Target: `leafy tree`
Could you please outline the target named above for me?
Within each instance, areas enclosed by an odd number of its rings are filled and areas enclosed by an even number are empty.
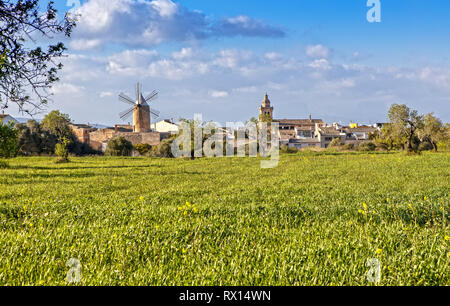
[[[419,115],[417,111],[411,109],[404,105],[393,104],[390,109],[388,114],[391,125],[392,131],[391,136],[395,142],[403,143],[408,151],[417,151],[418,147],[415,145],[416,139],[416,132],[423,127],[423,116]]]
[[[9,157],[13,157],[16,155],[17,145],[17,131],[14,127],[13,124],[10,124],[6,125],[1,122],[0,123],[0,157],[11,158]]]
[[[132,144],[132,143],[127,140],[122,136],[118,136],[120,137],[115,137],[108,142],[107,148],[105,152],[105,155],[110,156],[131,156],[132,152],[134,148]]]
[[[62,162],[69,162],[69,151],[68,147],[71,142],[71,140],[67,138],[63,138],[62,142],[56,144],[55,149],[55,155],[59,157],[57,161],[57,162],[61,163]]]
[[[70,127],[70,117],[66,114],[62,114],[59,110],[55,110],[46,115],[42,121],[41,125],[44,130],[49,132],[53,134],[57,137],[60,142],[62,142],[64,138],[73,139],[74,137],[72,130]]]
[[[446,135],[446,131],[444,126],[441,120],[436,117],[431,113],[425,116],[423,125],[418,131],[418,136],[421,141],[430,143],[435,151],[437,151],[439,142],[445,139]]]
[[[344,144],[341,139],[342,138],[336,138],[332,140],[332,141],[329,145],[329,147],[339,147],[343,145]]]
[[[273,120],[271,116],[270,115],[262,114],[261,116],[260,114],[258,121],[260,122],[271,123]]]
[[[49,1],[45,11],[39,5],[39,0],[0,0],[0,108],[8,108],[8,102],[14,103],[25,113],[32,114],[42,109],[47,102],[50,95],[48,91],[53,83],[58,81],[57,73],[63,66],[56,60],[61,57],[66,49],[63,43],[57,42],[52,44],[53,35],[63,34],[69,38],[77,20],[66,14],[63,19],[59,20],[53,1]],[[37,39],[45,42],[45,46],[37,46]]]
[[[143,156],[150,152],[152,148],[152,146],[148,144],[138,144],[134,146],[134,148],[139,154]]]
[[[169,158],[173,158],[172,149],[172,144],[176,137],[171,137],[171,138],[163,140],[158,146],[152,148],[150,152],[150,157]]]
[[[376,150],[376,146],[373,142],[367,141],[369,142],[364,142],[360,144],[359,143],[358,150],[360,151],[367,152],[374,151]]]

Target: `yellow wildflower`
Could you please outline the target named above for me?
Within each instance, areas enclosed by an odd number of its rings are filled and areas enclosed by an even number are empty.
[[[444,240],[445,239],[447,241],[449,241],[450,240],[450,236],[445,236]]]
[[[383,250],[381,249],[377,249],[376,252],[377,255],[381,255],[383,252]]]
[[[157,230],[161,227],[158,225],[156,225],[155,228]]]
[[[184,215],[187,215],[189,213],[186,211],[184,211]]]
[[[186,206],[189,207],[191,207],[191,203],[190,202],[186,202]]]
[[[144,199],[144,197],[142,195],[139,199],[141,200],[139,201],[143,201]]]

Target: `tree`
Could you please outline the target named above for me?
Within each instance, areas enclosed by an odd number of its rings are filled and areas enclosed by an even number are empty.
[[[107,148],[105,152],[105,155],[110,156],[131,156],[132,152],[134,148],[132,144],[132,143],[127,140],[122,136],[121,136],[111,139],[108,143]]]
[[[150,152],[152,148],[152,146],[148,144],[138,144],[134,146],[134,149],[139,152],[139,154],[143,156]]]
[[[343,145],[344,144],[341,139],[342,138],[335,138],[329,145],[329,147],[339,147]]]
[[[421,142],[428,142],[432,145],[434,150],[437,151],[439,142],[445,139],[446,134],[445,127],[440,119],[436,118],[433,113],[425,115],[423,126],[418,130],[418,136]]]
[[[0,124],[0,157],[10,158],[15,156],[16,155],[17,145],[17,131],[12,124],[6,125],[4,125],[1,121]]]
[[[64,138],[72,139],[74,138],[72,130],[70,127],[70,117],[66,114],[62,114],[60,111],[56,110],[51,112],[45,116],[41,123],[42,128],[47,131],[53,134],[58,138],[59,142],[62,142]]]
[[[39,0],[0,0],[0,109],[8,108],[8,102],[17,104],[20,110],[29,114],[34,114],[43,108],[50,96],[48,92],[52,84],[58,81],[57,72],[62,68],[62,64],[57,62],[57,59],[62,57],[66,48],[62,42],[51,43],[52,35],[65,35],[69,38],[77,20],[67,13],[63,19],[59,20],[53,1],[49,1],[44,13],[39,6]],[[36,46],[38,38],[46,42],[44,46]]]
[[[56,144],[55,149],[55,155],[57,155],[59,157],[57,161],[57,162],[62,163],[70,162],[69,161],[69,151],[68,147],[71,142],[72,141],[67,138],[64,138],[61,143]]]
[[[405,105],[393,104],[390,109],[388,114],[392,129],[392,136],[394,140],[403,143],[406,148],[409,152],[413,151],[417,151],[418,147],[415,144],[416,132],[423,127],[423,116],[419,115],[416,110],[412,110]]]

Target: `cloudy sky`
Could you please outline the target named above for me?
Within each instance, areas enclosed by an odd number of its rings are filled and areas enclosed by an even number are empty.
[[[330,122],[343,122],[356,121],[366,123],[385,121],[388,108],[393,103],[405,103],[422,112],[435,112],[442,120],[450,121],[450,4],[445,0],[381,0],[381,23],[369,23],[366,18],[367,11],[366,0],[284,0],[276,1],[254,0],[83,0],[56,1],[60,12],[72,10],[81,16],[71,39],[65,42],[69,48],[60,81],[53,89],[54,96],[48,110],[58,109],[70,115],[74,122],[112,124],[121,122],[117,114],[128,107],[116,99],[121,90],[133,97],[134,85],[137,81],[142,82],[144,92],[159,91],[160,95],[153,105],[162,115],[163,119],[191,118],[197,113],[203,114],[204,119],[225,123],[229,121],[245,121],[258,115],[257,110],[266,91],[274,105],[276,118],[306,118],[310,115]]]

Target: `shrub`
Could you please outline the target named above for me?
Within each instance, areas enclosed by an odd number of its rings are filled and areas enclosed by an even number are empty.
[[[358,150],[361,151],[365,152],[374,151],[376,150],[376,145],[372,142],[364,142],[359,145]]]
[[[70,140],[66,138],[65,137],[62,141],[62,142],[56,144],[55,149],[55,155],[58,156],[57,162],[60,163],[69,162],[68,155],[69,157],[69,152],[68,145],[70,144]]]
[[[0,122],[0,157],[10,158],[15,156],[17,152],[18,135],[18,131],[14,128],[12,124],[6,125],[5,125]]]
[[[284,146],[282,146],[280,150],[281,153],[292,154],[297,153],[298,151],[298,149],[294,147]]]
[[[134,146],[134,148],[139,154],[143,156],[147,154],[151,151],[152,147],[151,145],[147,144],[138,144]]]
[[[345,144],[342,146],[342,150],[351,151],[349,150],[354,150],[355,147],[354,144],[350,143],[351,144]]]
[[[433,145],[429,142],[423,142],[419,145],[418,150],[421,151],[430,151],[434,150],[434,149]]]
[[[162,141],[159,146],[154,147],[150,152],[150,156],[152,157],[169,158],[173,158],[172,151],[172,144],[174,139],[166,139]]]
[[[343,143],[341,139],[342,138],[335,138],[329,145],[329,147],[339,147],[343,145]]]
[[[134,148],[132,144],[132,143],[127,140],[122,136],[121,136],[111,139],[108,143],[107,148],[105,152],[105,155],[110,156],[131,156],[132,152]]]

